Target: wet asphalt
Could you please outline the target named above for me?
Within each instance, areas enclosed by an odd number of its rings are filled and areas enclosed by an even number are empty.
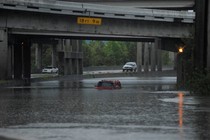
[[[188,91],[178,91],[176,88],[176,77],[165,76],[159,77],[133,77],[111,77],[102,79],[115,80],[120,80],[122,85],[122,89],[116,90],[98,90],[93,87],[102,78],[80,79],[70,79],[66,78],[59,80],[40,81],[32,83],[31,86],[13,86],[0,89],[0,139],[41,140],[94,140],[98,139],[105,140],[140,140],[150,140],[155,139],[159,140],[166,139],[171,140],[180,139],[187,140],[210,139],[209,131],[210,131],[210,97],[191,96]]]

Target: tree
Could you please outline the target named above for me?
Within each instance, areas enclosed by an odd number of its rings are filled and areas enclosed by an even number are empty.
[[[137,56],[137,52],[136,54],[137,50],[137,46],[136,42],[124,42],[126,47],[127,47],[128,52],[128,56],[127,57],[124,61],[124,63],[128,61],[134,61],[135,63]]]
[[[114,65],[121,65],[128,61],[136,61],[136,43],[132,42],[128,42],[110,41],[83,41],[84,59],[84,66],[100,66],[105,65],[109,66]]]

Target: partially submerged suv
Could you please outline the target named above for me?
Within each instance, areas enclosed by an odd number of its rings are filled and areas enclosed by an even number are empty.
[[[114,89],[121,89],[121,82],[118,80],[102,80],[100,81],[99,81],[95,87],[97,89],[102,90],[106,89],[105,90],[111,89],[109,90]]]
[[[123,68],[123,72],[125,71],[129,72],[128,71],[134,72],[132,71],[136,72],[137,70],[137,66],[136,62],[128,62],[123,66],[122,70]]]

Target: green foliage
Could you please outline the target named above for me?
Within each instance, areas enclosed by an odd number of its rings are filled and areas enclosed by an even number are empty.
[[[125,61],[124,59],[124,63],[128,61],[136,61],[137,55],[136,51],[137,53],[137,43],[135,42],[124,42],[124,43],[127,48],[127,53],[128,57]]]
[[[31,47],[31,53],[32,51],[31,56],[31,72],[34,73],[36,69],[35,62],[35,47]]]
[[[42,65],[45,66],[50,66],[51,65],[52,53],[52,48],[50,47],[43,47],[42,50],[42,58],[43,56]]]
[[[46,46],[42,47],[42,62],[41,62],[43,67],[52,65],[51,62],[52,64],[51,60],[52,62],[52,48],[49,46]],[[31,71],[32,73],[36,73],[37,71],[37,69],[35,63],[35,53],[36,49],[35,47],[31,47]]]
[[[188,83],[187,81],[187,86],[189,90],[190,90],[192,94],[201,95],[210,95],[210,72],[206,72],[208,73],[201,71],[203,70],[197,70],[193,72],[192,71],[192,75],[191,73]]]
[[[169,52],[167,51],[162,51],[162,57],[163,63],[162,61],[163,65],[168,65],[172,62],[171,61],[169,57]]]
[[[195,68],[193,64],[194,59],[193,56],[195,44],[194,35],[194,29],[192,29],[191,34],[189,37],[185,38],[182,39],[185,45],[184,46],[184,52],[182,55],[184,62],[184,71],[186,88],[189,90],[190,90],[191,94],[200,95],[210,95],[210,71],[206,71],[202,69]]]
[[[83,49],[84,59],[83,64],[85,67],[90,66],[100,66],[105,65],[109,66],[116,65],[121,65],[128,61],[136,61],[136,43],[134,42],[128,42],[110,41],[83,41]]]
[[[104,47],[104,43],[100,41],[91,41],[88,43],[84,41],[83,42],[83,49],[84,59],[83,64],[84,62],[84,66],[90,66],[103,65],[103,61],[105,60],[103,60],[105,56],[103,51]]]

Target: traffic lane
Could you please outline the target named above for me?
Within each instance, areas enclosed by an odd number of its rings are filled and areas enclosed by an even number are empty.
[[[138,73],[136,72],[130,72],[132,71],[125,72],[127,71],[123,72],[123,70],[122,69],[118,69],[116,70],[99,70],[85,71],[83,73],[84,75],[91,74],[102,74],[117,73]],[[171,71],[175,69],[172,67],[163,67],[162,70],[162,72],[167,71]],[[141,71],[142,72],[144,72],[143,68]],[[151,72],[151,69],[149,69],[149,72]]]
[[[56,77],[60,74],[56,73],[41,73],[37,74],[31,74],[31,78],[33,79],[34,78],[43,78],[52,77]]]

